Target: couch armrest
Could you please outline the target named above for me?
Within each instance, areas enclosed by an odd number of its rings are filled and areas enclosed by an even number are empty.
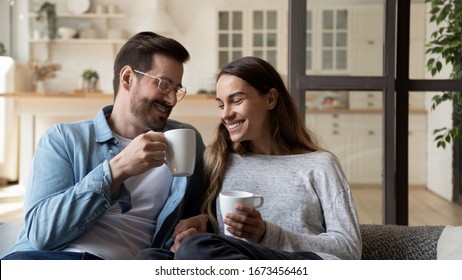
[[[362,259],[367,260],[413,260],[436,259],[437,255],[436,252],[438,240],[445,226],[406,226],[394,225],[362,224],[360,227],[363,245],[362,254]]]
[[[17,241],[18,236],[19,232],[23,226],[23,220],[19,220],[17,221],[10,222],[4,223],[0,223],[0,257],[2,257]]]

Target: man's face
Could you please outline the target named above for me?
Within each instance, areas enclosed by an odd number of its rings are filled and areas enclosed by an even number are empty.
[[[183,73],[183,64],[169,57],[156,53],[153,57],[153,68],[145,73],[151,76],[142,75],[138,75],[138,81],[132,92],[131,101],[131,112],[141,126],[147,130],[159,130],[163,128],[173,108],[177,102],[175,88],[181,86],[181,82]],[[163,84],[171,84],[171,89],[169,91],[161,93],[158,87],[160,80],[156,78],[161,78]]]

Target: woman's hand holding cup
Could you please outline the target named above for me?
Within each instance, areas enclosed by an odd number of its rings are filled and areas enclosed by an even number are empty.
[[[234,236],[256,242],[260,242],[262,239],[266,230],[266,225],[261,216],[261,213],[255,209],[263,206],[264,200],[263,196],[253,194],[248,192],[238,191],[229,191],[220,193],[220,208],[223,219],[223,222],[225,226],[225,234],[227,235]]]

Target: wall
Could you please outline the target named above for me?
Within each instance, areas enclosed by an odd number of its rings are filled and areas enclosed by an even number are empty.
[[[221,8],[258,6],[268,8],[273,7],[287,9],[287,0],[253,0],[251,4],[244,0],[235,0],[231,1],[223,0],[197,0],[191,1],[169,0],[166,7],[178,31],[164,35],[175,38],[187,48],[192,58],[186,63],[183,81],[189,92],[196,93],[199,89],[214,90],[217,60],[215,55],[210,55],[216,52],[216,10]],[[100,73],[100,89],[105,92],[112,92],[112,64],[116,53],[121,45],[99,44],[84,45],[80,44],[60,44],[53,46],[52,62],[63,64],[63,69],[57,72],[56,78],[46,81],[49,90],[71,92],[78,88],[81,71],[87,68],[94,68]],[[113,19],[109,21],[110,28],[117,29],[127,29],[129,36],[140,30],[143,21],[152,13],[152,2],[145,0],[124,1],[120,0],[92,0],[93,4],[89,11],[95,12],[95,3],[102,4],[117,4],[120,10],[128,16],[123,19]],[[34,48],[29,51],[31,57],[43,58],[48,50],[48,46],[44,44],[34,44]],[[65,0],[49,1],[56,3],[58,12],[66,12]],[[29,11],[36,11],[40,1],[31,0]],[[74,24],[71,20],[65,20],[59,19],[58,24],[68,26]],[[99,19],[88,20],[96,25],[101,24]],[[72,64],[65,63],[70,59],[81,62]],[[28,17],[29,21],[35,19]]]
[[[453,110],[450,102],[440,104],[435,111],[429,110],[428,116],[427,141],[427,188],[444,198],[450,201],[452,200],[453,190],[453,173],[452,166],[453,162],[452,155],[453,152],[452,145],[448,145],[445,149],[437,148],[434,139],[433,130],[442,127],[450,127],[452,124],[451,118]],[[439,79],[448,79],[451,69],[451,67],[446,66],[441,73],[432,78]],[[427,92],[425,97],[426,107],[431,109],[432,101],[432,97],[436,94],[432,92]],[[429,41],[431,33],[435,29],[435,25],[430,25],[427,29],[427,41]],[[432,79],[431,75],[427,72],[426,79]]]

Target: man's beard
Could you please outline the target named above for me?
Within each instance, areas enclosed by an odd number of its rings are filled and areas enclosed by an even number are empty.
[[[130,100],[131,112],[136,119],[141,123],[138,123],[147,130],[160,130],[164,128],[170,112],[168,112],[166,117],[153,117],[151,113],[152,110],[159,110],[156,108],[153,109],[157,103],[158,104],[171,110],[171,106],[168,105],[164,102],[160,100],[150,100],[146,98],[137,98],[139,92],[135,92],[132,96]]]

